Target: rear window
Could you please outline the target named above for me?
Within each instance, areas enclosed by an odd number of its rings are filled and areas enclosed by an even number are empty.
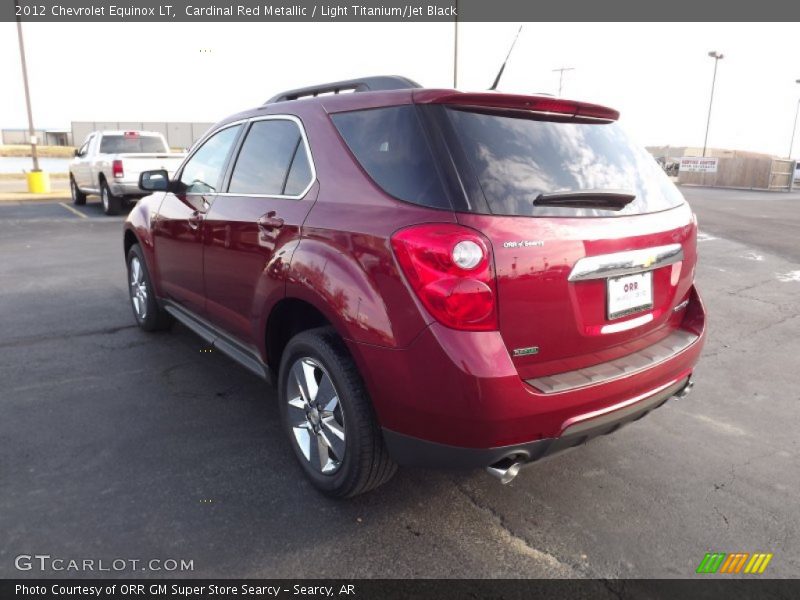
[[[597,124],[536,120],[491,113],[481,113],[453,108],[445,110],[467,162],[478,181],[491,213],[505,215],[534,216],[613,216],[657,212],[675,207],[683,203],[683,197],[662,171],[649,153],[631,140],[617,123]],[[626,190],[636,195],[635,199],[621,210],[617,211],[589,208],[533,206],[533,201],[541,194],[582,190]]]
[[[369,176],[387,193],[401,200],[436,208],[451,208],[448,197],[445,193],[429,145],[413,105],[400,106],[354,111],[332,115],[332,120],[351,151]]]
[[[106,154],[150,153],[163,153],[169,151],[161,137],[150,135],[138,135],[134,136],[118,135],[104,135],[101,140],[99,152]]]

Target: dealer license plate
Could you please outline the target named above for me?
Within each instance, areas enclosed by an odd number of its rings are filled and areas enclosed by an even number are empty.
[[[653,298],[652,271],[607,279],[608,320],[616,319],[653,308]]]

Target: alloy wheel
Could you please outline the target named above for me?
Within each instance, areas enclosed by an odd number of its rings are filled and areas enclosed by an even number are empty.
[[[302,455],[313,469],[325,475],[332,475],[340,468],[345,454],[345,429],[343,415],[338,393],[328,373],[316,360],[309,357],[303,357],[296,360],[290,370],[287,384],[287,415],[294,439]]]
[[[102,186],[101,193],[101,199],[104,211],[108,213],[109,207],[108,189],[106,186]]]
[[[144,321],[147,315],[147,307],[148,291],[143,267],[138,257],[134,256],[130,262],[130,273],[129,277],[130,285],[130,295],[134,310],[139,320]]]

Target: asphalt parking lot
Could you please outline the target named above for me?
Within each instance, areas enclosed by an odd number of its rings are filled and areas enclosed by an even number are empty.
[[[136,329],[126,293],[120,218],[106,218],[94,202],[74,213],[69,202],[0,206],[0,529],[0,577],[58,576],[64,573],[15,570],[15,556],[36,553],[71,559],[192,559],[193,572],[121,572],[135,576],[263,577],[691,577],[706,552],[773,552],[768,575],[794,578],[800,570],[800,466],[797,427],[800,417],[800,248],[800,196],[684,188],[698,214],[702,232],[697,280],[709,311],[710,333],[691,397],[673,401],[637,423],[575,451],[532,466],[506,487],[482,472],[401,471],[386,487],[349,501],[333,501],[319,495],[305,481],[280,430],[274,394],[262,382],[220,354],[204,353],[201,341],[180,325],[168,334],[146,334]]]

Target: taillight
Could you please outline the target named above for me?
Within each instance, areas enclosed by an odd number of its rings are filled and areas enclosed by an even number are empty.
[[[413,226],[397,231],[391,238],[392,247],[403,273],[419,299],[434,318],[445,326],[460,330],[485,331],[498,329],[496,301],[497,293],[489,241],[475,230],[455,224],[442,223]]]
[[[122,160],[113,160],[112,165],[112,173],[114,178],[120,178],[124,176],[124,173]]]

